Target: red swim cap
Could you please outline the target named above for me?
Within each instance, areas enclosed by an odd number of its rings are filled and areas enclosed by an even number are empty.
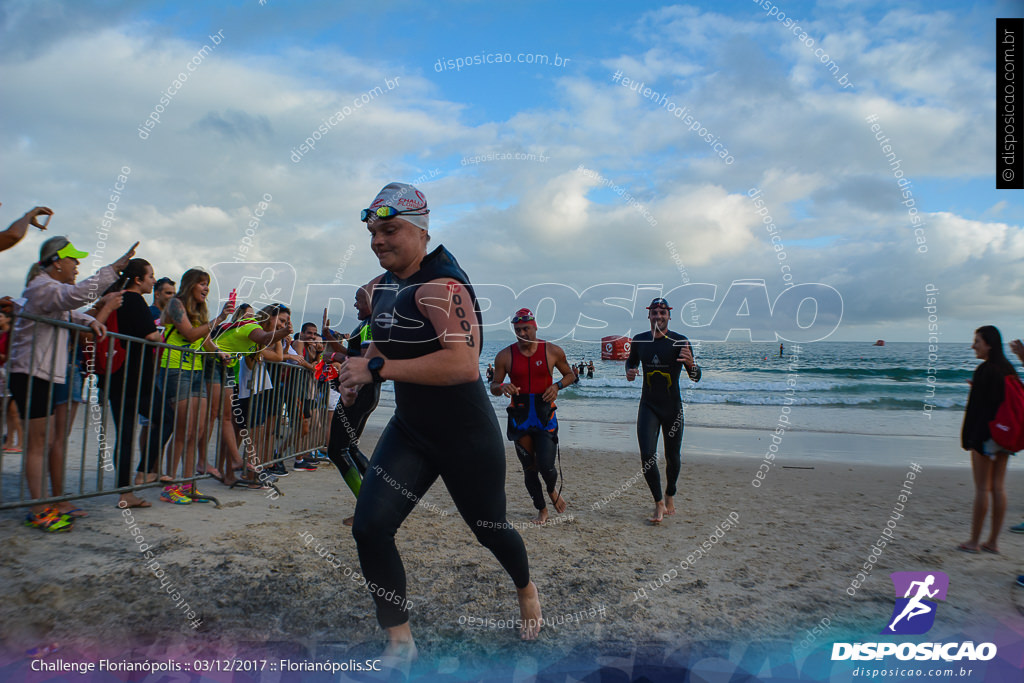
[[[520,308],[512,318],[511,321],[513,325],[525,323],[531,323],[536,329],[537,325],[534,314],[527,308]]]

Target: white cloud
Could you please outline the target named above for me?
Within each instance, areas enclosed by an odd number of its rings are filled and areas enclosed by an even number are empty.
[[[1017,274],[1024,245],[1005,198],[979,197],[971,215],[935,190],[934,180],[988,177],[992,170],[991,58],[985,41],[964,33],[960,14],[892,11],[875,25],[848,4],[835,16],[822,6],[803,19],[807,29],[857,86],[843,91],[809,48],[751,3],[749,15],[674,5],[640,15],[617,50],[593,38],[602,49],[575,57],[582,66],[543,80],[550,98],[525,94],[483,124],[467,123],[467,111],[478,104],[473,84],[504,76],[497,70],[434,76],[435,45],[408,64],[387,54],[359,54],[270,33],[283,46],[262,54],[256,25],[225,25],[224,42],[209,54],[170,102],[147,140],[136,131],[207,38],[208,30],[187,39],[134,19],[100,25],[66,4],[47,3],[44,11],[67,18],[42,50],[0,60],[0,89],[5,119],[0,141],[6,151],[2,217],[11,220],[35,204],[49,204],[57,211],[51,232],[68,234],[88,251],[117,172],[125,164],[132,168],[106,251],[111,260],[137,238],[160,274],[177,275],[191,265],[230,260],[261,196],[273,195],[249,259],[291,261],[304,282],[330,282],[350,244],[357,246],[344,272],[354,283],[368,280],[378,268],[357,215],[385,182],[441,170],[424,188],[431,203],[433,244],[446,243],[472,274],[520,288],[556,277],[580,289],[604,281],[679,281],[676,266],[664,251],[667,239],[676,243],[693,279],[725,284],[738,278],[764,278],[771,288],[782,286],[778,260],[746,191],[759,186],[786,244],[787,262],[797,280],[832,283],[845,295],[848,322],[867,330],[876,321],[913,321],[919,314],[919,282],[948,282],[948,310],[969,318],[978,291],[1014,312],[1024,305]],[[894,178],[865,117],[873,113],[898,154],[926,222],[929,254],[921,256]],[[689,126],[657,103],[609,80],[617,68],[688,109],[736,158],[727,166]],[[35,233],[6,255],[0,289],[20,291],[22,269],[45,236]],[[326,119],[378,85],[382,91],[328,130],[296,164],[289,157]],[[635,207],[575,170],[582,163],[629,192],[658,222],[653,229]],[[501,151],[543,154],[551,159],[460,165],[462,157]],[[5,17],[5,35],[16,34],[27,20],[27,4],[13,4]],[[454,78],[465,78],[463,90],[443,90]]]

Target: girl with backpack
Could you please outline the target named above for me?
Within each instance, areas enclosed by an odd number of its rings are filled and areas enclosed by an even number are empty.
[[[1009,375],[1017,376],[1015,370],[1004,355],[1001,334],[995,326],[987,325],[976,329],[972,347],[977,357],[983,361],[974,372],[964,418],[961,440],[962,448],[970,451],[975,490],[970,540],[957,546],[959,550],[969,553],[987,552],[995,554],[999,553],[997,541],[1006,511],[1005,473],[1010,453],[993,440],[989,425],[1003,401],[1005,378]],[[979,543],[991,497],[992,521],[990,534],[985,543]]]
[[[115,346],[108,346],[109,342],[105,340],[97,343],[95,373],[110,403],[111,415],[116,427],[115,459],[117,488],[128,486],[134,445],[135,426],[139,413],[149,416],[154,377],[154,354],[148,345],[116,339]],[[138,339],[163,343],[163,336],[158,332],[143,296],[152,292],[156,279],[151,264],[143,258],[132,258],[119,278],[103,295],[121,292],[120,306],[105,316],[103,310],[95,315],[110,331]],[[156,481],[158,474],[157,463],[143,456],[139,463],[134,482],[136,485]],[[151,507],[150,503],[130,491],[120,495],[119,507]]]

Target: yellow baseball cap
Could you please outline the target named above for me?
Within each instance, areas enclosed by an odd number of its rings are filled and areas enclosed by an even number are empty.
[[[81,259],[89,256],[88,252],[80,251],[64,236],[55,236],[45,241],[42,245],[40,251],[40,263],[44,265],[48,265],[58,259],[71,257],[72,258]]]

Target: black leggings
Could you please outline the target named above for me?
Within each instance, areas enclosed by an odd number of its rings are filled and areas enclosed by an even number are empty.
[[[459,512],[480,543],[493,553],[518,588],[525,588],[530,581],[527,555],[523,540],[506,519],[504,447],[495,421],[492,427],[485,429],[472,425],[446,440],[415,435],[397,415],[391,420],[378,441],[358,497],[353,528],[362,570],[376,604],[378,622],[384,629],[408,622],[408,613],[398,606],[407,600],[405,571],[394,541],[397,529],[437,478],[441,477]]]
[[[666,468],[666,496],[676,496],[676,485],[681,467],[681,447],[683,435],[683,409],[681,404],[677,405],[662,406],[640,401],[637,419],[637,435],[644,475],[655,502],[661,501],[662,497],[659,470],[657,464],[657,449],[659,428],[664,437]]]
[[[526,488],[532,498],[534,506],[537,510],[542,510],[547,506],[539,477],[543,477],[547,490],[549,494],[555,491],[558,476],[555,464],[557,449],[557,437],[548,432],[532,430],[526,436],[533,440],[533,455],[521,445],[518,439],[514,442],[516,453],[523,467]]]
[[[153,391],[152,396],[148,399],[149,406],[139,406],[139,413],[147,416],[150,422],[148,432],[148,438],[144,448],[144,453],[140,460],[137,471],[141,473],[160,473],[160,461],[164,448],[174,434],[175,420],[174,406],[166,400],[165,395],[158,386]],[[151,390],[146,389],[147,396]]]
[[[116,442],[115,459],[117,471],[117,487],[129,486],[134,448],[135,425],[138,420],[138,405],[140,391],[137,380],[133,382],[131,378],[125,379],[125,373],[121,371],[110,375],[110,381],[105,392],[110,404],[111,416],[116,427]],[[107,439],[108,444],[112,439]]]

